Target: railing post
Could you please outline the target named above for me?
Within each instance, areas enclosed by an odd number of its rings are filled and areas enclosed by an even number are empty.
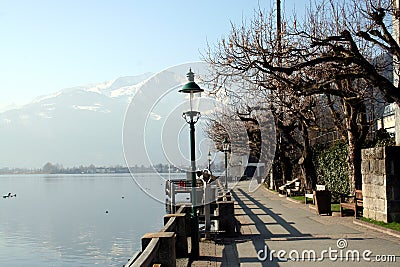
[[[171,208],[171,213],[174,213],[176,211],[176,207],[175,204],[176,206],[175,190],[175,185],[172,181],[170,184],[170,192]]]
[[[210,237],[211,224],[210,213],[210,203],[212,202],[211,191],[211,187],[209,184],[205,184],[204,193],[204,207],[205,225],[205,239],[209,239]]]
[[[176,240],[175,236],[176,236],[174,232],[158,232],[154,233],[149,233],[145,234],[142,238],[142,251],[144,251],[147,246],[153,238],[160,238],[160,243],[157,255],[153,262],[154,263],[158,263],[166,267],[176,267],[176,255],[175,244]]]
[[[176,241],[175,245],[176,251],[176,257],[179,258],[184,258],[188,257],[188,244],[186,232],[186,214],[182,213],[178,213],[180,214],[168,214],[164,216],[164,225],[166,225],[170,219],[175,217],[175,227],[174,231],[176,234]]]

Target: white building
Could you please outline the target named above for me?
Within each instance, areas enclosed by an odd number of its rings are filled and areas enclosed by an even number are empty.
[[[400,0],[394,0],[393,2],[395,10],[396,10],[396,15],[392,17],[393,25],[393,32],[392,34],[395,39],[399,44],[400,42],[400,22],[398,14],[399,14],[400,6]],[[400,107],[396,105],[395,112],[395,133],[396,145],[400,145]],[[399,64],[394,64],[393,72],[394,84],[397,85],[399,84]],[[398,59],[394,58],[394,62],[398,62]]]
[[[387,132],[393,136],[395,135],[395,128],[396,124],[395,115],[395,110],[397,105],[394,103],[385,106],[384,111],[381,118],[377,120],[377,129],[381,129],[382,128],[386,129]]]

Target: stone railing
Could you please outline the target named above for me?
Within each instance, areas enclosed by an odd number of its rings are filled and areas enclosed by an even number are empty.
[[[142,252],[134,255],[124,267],[146,267],[159,264],[168,267],[176,266],[176,258],[184,258],[188,256],[188,245],[187,238],[190,233],[186,230],[191,228],[188,226],[189,218],[187,211],[189,207],[181,206],[175,214],[168,214],[164,216],[164,227],[158,232],[145,234],[142,238]]]
[[[164,227],[158,232],[145,234],[142,238],[142,251],[134,255],[124,267],[132,267],[166,266],[176,266],[176,262],[177,258],[188,258],[188,239],[191,235],[190,221],[190,216],[191,206],[187,205],[181,205],[175,213],[164,215]],[[216,210],[216,214],[211,216],[217,223],[217,233],[226,236],[234,236],[237,232],[237,227],[236,220],[234,216],[234,202],[229,191],[225,190],[219,180],[217,192],[213,193],[217,195],[216,199],[207,205],[199,206],[199,217],[206,220],[205,211],[208,205],[208,212]],[[173,182],[166,187],[166,193],[174,194]],[[178,207],[174,206],[171,210],[174,210]],[[186,188],[186,185],[181,188]]]

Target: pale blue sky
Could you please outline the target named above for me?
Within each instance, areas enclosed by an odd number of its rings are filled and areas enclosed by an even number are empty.
[[[37,96],[51,93],[65,88],[110,80],[121,76],[136,75],[146,72],[157,72],[174,65],[201,59],[200,52],[204,52],[207,46],[207,41],[212,44],[230,32],[230,22],[238,24],[244,19],[252,18],[254,10],[259,6],[269,10],[275,0],[207,0],[200,1],[154,0],[46,0],[0,0],[0,111],[6,106],[14,103],[18,105],[26,104]],[[289,16],[296,7],[299,13],[304,13],[304,0],[282,0],[283,8]]]

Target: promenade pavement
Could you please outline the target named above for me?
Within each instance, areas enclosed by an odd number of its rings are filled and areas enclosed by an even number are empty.
[[[232,192],[235,202],[235,216],[241,226],[239,236],[232,238],[217,238],[212,241],[200,243],[200,258],[190,266],[307,266],[400,266],[400,238],[388,235],[354,224],[353,217],[319,216],[305,204],[292,202],[261,187],[253,193],[248,192],[249,181],[239,182]],[[395,255],[394,263],[391,255]]]

